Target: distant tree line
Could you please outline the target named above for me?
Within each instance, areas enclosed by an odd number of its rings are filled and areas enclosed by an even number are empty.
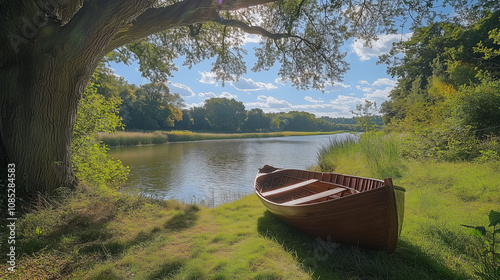
[[[264,113],[262,109],[254,108],[246,111],[243,103],[233,99],[221,98],[212,98],[205,101],[204,107],[196,107],[182,110],[183,116],[182,120],[176,122],[174,129],[184,130],[205,131],[232,132],[285,131],[335,131],[339,130],[354,131],[358,131],[362,130],[354,118],[338,118],[324,117],[318,118],[313,114],[305,112],[296,111],[273,113]],[[382,120],[380,116],[373,117],[377,123],[382,124]]]
[[[336,131],[340,130],[353,131],[361,131],[365,128],[357,123],[357,118],[340,118],[322,117],[318,118],[313,114],[305,112],[295,111],[275,113],[266,113],[258,108],[247,110],[242,102],[226,98],[215,98],[207,99],[202,107],[193,107],[187,110],[183,98],[177,93],[171,93],[167,85],[161,83],[140,85],[140,87],[127,83],[122,77],[117,77],[106,67],[102,66],[96,74],[94,85],[98,93],[107,98],[119,99],[119,115],[126,130],[140,130],[144,131],[165,130],[182,130],[228,132],[255,132],[278,131]],[[370,116],[376,124],[381,125],[383,119],[379,116]]]

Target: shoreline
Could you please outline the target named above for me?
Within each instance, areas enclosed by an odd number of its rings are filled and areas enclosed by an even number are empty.
[[[212,140],[234,139],[255,138],[263,138],[280,137],[299,136],[322,135],[331,135],[345,133],[355,133],[353,132],[343,130],[341,131],[319,132],[300,132],[292,131],[270,132],[244,133],[215,133],[203,132],[181,131],[166,131],[144,132],[135,132],[121,131],[113,134],[105,133],[99,133],[97,138],[109,147],[139,146],[181,142]]]

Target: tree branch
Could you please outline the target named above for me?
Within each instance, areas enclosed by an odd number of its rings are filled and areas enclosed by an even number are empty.
[[[300,36],[287,33],[274,33],[270,32],[263,28],[258,26],[250,26],[240,21],[236,20],[229,20],[222,17],[218,15],[216,22],[226,26],[230,26],[239,28],[248,33],[260,35],[275,40],[279,40],[285,38],[294,38],[298,39],[306,44],[312,50],[316,52],[321,48],[321,46],[310,41]]]
[[[38,6],[49,18],[62,23],[62,24],[66,24],[81,7],[83,4],[84,0],[34,0]]]
[[[215,21],[219,18],[218,11],[223,10],[235,10],[273,2],[276,0],[186,0],[161,8],[150,8],[136,18],[132,25],[118,32],[106,49],[107,53],[119,47],[138,40],[145,37],[168,29],[193,24],[205,22]]]

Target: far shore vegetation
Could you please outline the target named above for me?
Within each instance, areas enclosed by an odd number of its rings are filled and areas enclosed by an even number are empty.
[[[107,146],[118,146],[141,145],[159,144],[171,142],[208,140],[227,139],[278,137],[316,135],[324,135],[342,133],[346,131],[324,132],[305,132],[291,131],[269,132],[239,133],[223,133],[203,132],[181,131],[166,131],[144,132],[137,132],[119,131],[121,132],[109,133],[102,133],[98,134],[99,139]]]

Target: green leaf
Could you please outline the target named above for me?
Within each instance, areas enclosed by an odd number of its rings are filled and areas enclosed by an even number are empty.
[[[500,225],[500,212],[495,211],[491,210],[491,212],[489,214],[489,218],[490,222],[489,227],[498,225],[499,223]]]
[[[483,226],[476,226],[462,225],[460,225],[468,228],[472,228],[472,231],[471,229],[470,234],[476,236],[480,237],[486,235],[487,232],[485,227]]]

